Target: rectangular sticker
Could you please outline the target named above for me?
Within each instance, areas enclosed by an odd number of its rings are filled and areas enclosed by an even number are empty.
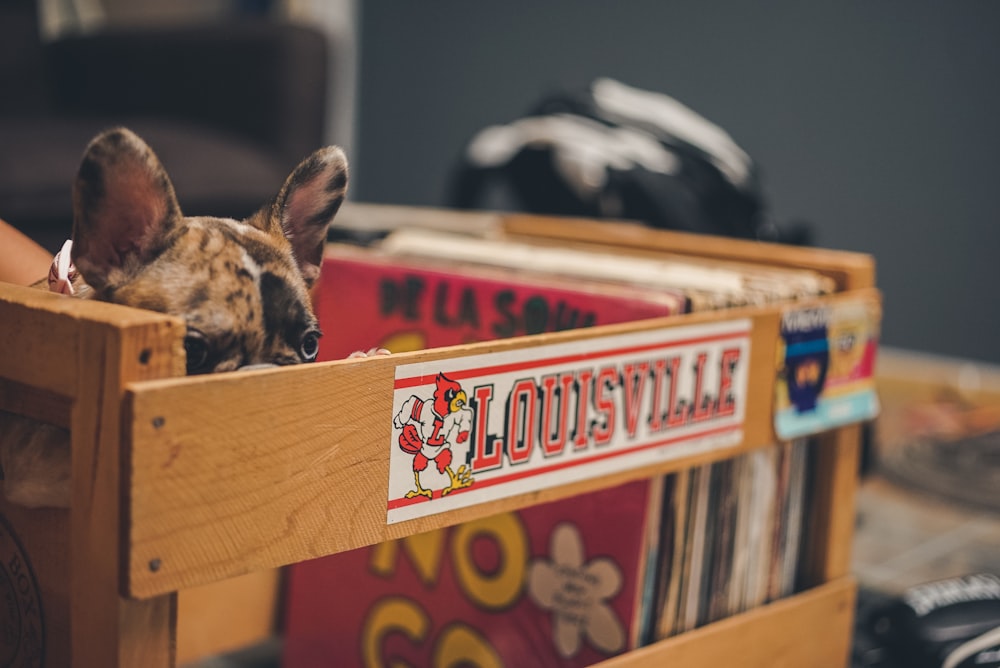
[[[774,427],[779,438],[786,440],[823,432],[836,427],[874,418],[879,413],[879,403],[875,387],[874,368],[881,323],[881,306],[877,299],[860,299],[831,305],[788,308],[782,315],[778,352],[778,381],[775,385],[777,395]]]
[[[394,523],[724,447],[736,446],[742,439],[748,378],[751,324],[747,319],[726,322],[652,330],[502,352],[405,365],[396,368],[387,511],[387,523]]]

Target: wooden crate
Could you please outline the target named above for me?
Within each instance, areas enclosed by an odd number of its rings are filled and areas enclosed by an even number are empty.
[[[772,423],[780,306],[704,313],[360,360],[349,360],[245,373],[184,378],[183,322],[155,313],[73,299],[0,284],[0,408],[71,428],[73,453],[71,510],[31,510],[2,506],[3,559],[18,602],[7,611],[18,642],[4,649],[27,665],[156,668],[247,643],[273,632],[279,586],[273,568],[689,467],[770,444],[776,440]],[[393,524],[385,522],[394,373],[400,365],[641,331],[727,321],[745,318],[752,330],[748,402],[741,442],[734,448],[704,453]],[[848,657],[855,587],[849,573],[860,429],[854,424],[824,434],[818,449],[818,482],[812,494],[806,592],[604,662],[608,666],[710,665],[777,666],[845,666]],[[835,279],[839,292],[819,302],[876,298],[873,260],[864,255],[761,244],[654,231],[634,225],[513,215],[495,217],[505,235],[545,243],[597,243],[610,247],[815,269]],[[229,609],[259,611],[236,622]],[[205,634],[209,621],[234,620]],[[336,412],[315,409],[319,405],[344,407]]]

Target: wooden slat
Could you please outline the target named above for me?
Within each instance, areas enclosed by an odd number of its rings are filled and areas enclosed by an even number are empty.
[[[307,367],[189,379],[175,383],[149,383],[133,386],[131,401],[130,524],[126,527],[129,552],[127,595],[142,597],[177,590],[381,540],[385,537],[378,518],[387,497],[388,448],[373,445],[389,442],[391,421],[385,419],[393,391],[392,360],[374,359],[361,362],[311,365]],[[382,416],[381,425],[372,434],[372,415]]]
[[[71,399],[61,394],[57,394],[19,383],[7,381],[0,377],[0,411],[5,411],[64,428],[68,428],[70,423]]]
[[[773,443],[773,412],[778,308],[700,314],[362,360],[336,362],[289,369],[135,384],[130,387],[130,524],[126,527],[129,556],[126,594],[144,597],[308,559],[588,491],[733,454],[736,448],[496,501],[389,526],[385,519],[391,434],[393,383],[396,365],[658,327],[749,316],[753,321],[748,399],[743,448]]]
[[[85,666],[154,665],[126,647],[119,651],[119,628],[162,627],[172,613],[169,607],[149,603],[118,605],[118,540],[119,532],[117,464],[119,448],[121,383],[126,379],[161,377],[164,368],[176,369],[181,357],[183,323],[171,317],[119,306],[69,298],[39,290],[0,283],[0,340],[6,352],[0,360],[0,408],[64,427],[74,427],[78,473],[75,492],[83,500],[74,511],[42,509],[33,511],[5,505],[0,511],[19,536],[37,578],[45,624],[46,666]],[[125,375],[108,375],[105,364],[120,364],[112,358],[123,349],[110,345],[111,333],[123,328],[171,330],[170,335],[136,339],[142,345],[127,353],[133,358],[123,362]],[[99,635],[96,630],[112,629],[114,633]],[[144,646],[145,639],[136,638],[135,646]],[[71,565],[70,554],[80,556]]]
[[[6,352],[0,356],[0,377],[5,379],[51,392],[68,395],[76,389],[77,334],[75,318],[63,310],[73,300],[31,289],[0,284],[0,322],[4,322],[2,346]]]
[[[518,214],[509,214],[504,219],[504,230],[511,235],[558,240],[570,243],[593,243],[652,251],[661,251],[698,257],[781,266],[813,269],[836,279],[841,290],[875,286],[874,258],[867,254],[811,248],[656,230],[631,222],[601,222],[583,219],[560,218]]]
[[[0,342],[6,352],[0,356],[0,378],[56,394],[72,397],[78,386],[77,372],[79,323],[85,321],[105,324],[116,327],[128,327],[143,323],[178,321],[163,315],[89,300],[75,299],[37,289],[0,283],[0,321],[3,325]],[[176,356],[181,354],[181,340],[170,341],[171,350],[150,350],[150,356]]]
[[[851,555],[856,520],[855,499],[858,484],[861,425],[850,425],[820,436],[815,451],[815,467],[818,472],[813,487],[809,492],[811,501],[807,529],[811,533],[804,561],[804,579],[807,584],[819,584],[850,573]]]
[[[862,432],[862,425],[851,425],[821,435],[816,452],[815,470],[819,471],[810,494],[811,502],[809,510],[809,540],[806,546],[802,580],[810,584],[819,584],[847,575],[850,571],[856,516],[855,500],[858,485]],[[843,288],[851,291],[874,287],[874,266],[869,272],[861,268],[846,273]]]
[[[183,324],[176,319],[163,318],[140,324],[109,324],[89,320],[79,323],[79,385],[71,419],[73,481],[70,538],[71,572],[70,602],[72,665],[87,668],[94,666],[110,668],[167,668],[173,665],[176,612],[176,596],[172,594],[141,601],[120,598],[121,525],[122,521],[121,486],[122,398],[126,381],[182,374],[182,356],[158,353],[176,350],[183,336]]]
[[[709,666],[754,666],[764,668],[843,668],[848,665],[856,587],[852,579],[846,576],[790,598],[778,601],[747,613],[723,620],[600,663],[599,668],[701,668]]]

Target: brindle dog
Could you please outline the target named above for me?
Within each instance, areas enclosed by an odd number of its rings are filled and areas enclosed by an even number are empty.
[[[287,365],[315,361],[319,348],[320,329],[309,300],[309,288],[318,280],[326,233],[346,194],[348,175],[346,158],[340,148],[328,147],[314,152],[293,171],[272,201],[244,221],[223,218],[182,216],[171,181],[156,155],[137,135],[119,127],[98,135],[86,149],[73,187],[74,216],[72,258],[79,275],[73,288],[76,295],[179,316],[188,324],[185,342],[188,374],[226,371],[260,365]],[[5,497],[28,507],[69,505],[69,435],[63,430],[0,412],[0,464],[3,468]]]

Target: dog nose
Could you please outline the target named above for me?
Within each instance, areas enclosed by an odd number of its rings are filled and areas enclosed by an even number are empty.
[[[237,369],[239,371],[245,371],[265,369],[273,368],[277,368],[279,366],[277,364],[267,363],[257,363],[243,366]]]

